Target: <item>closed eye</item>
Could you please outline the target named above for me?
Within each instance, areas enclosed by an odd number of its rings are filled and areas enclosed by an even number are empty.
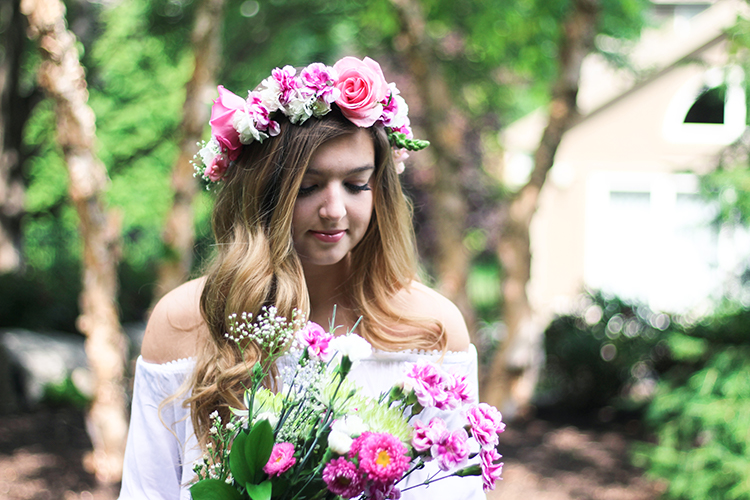
[[[353,184],[349,183],[345,183],[345,188],[350,192],[354,194],[361,193],[359,192],[367,191],[371,190],[371,189],[368,182],[362,185]]]
[[[312,186],[305,187],[301,187],[298,192],[298,197],[303,197],[312,193],[317,187],[317,185],[310,185]]]

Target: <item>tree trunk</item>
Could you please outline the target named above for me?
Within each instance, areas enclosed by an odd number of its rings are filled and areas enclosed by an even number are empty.
[[[511,201],[498,244],[497,253],[505,272],[503,285],[504,305],[503,313],[508,335],[493,361],[489,379],[483,385],[483,399],[500,408],[507,417],[522,416],[529,406],[544,359],[543,340],[543,326],[537,323],[526,292],[526,287],[530,279],[531,259],[529,228],[538,204],[539,195],[554,161],[555,154],[564,134],[571,126],[577,117],[576,99],[579,86],[582,61],[592,49],[597,25],[599,9],[598,0],[574,0],[572,11],[565,23],[559,51],[559,73],[552,90],[549,120],[535,155],[535,164],[529,180]]]
[[[83,244],[83,287],[80,298],[81,313],[77,323],[79,329],[86,337],[85,348],[89,365],[95,378],[94,399],[87,415],[87,426],[94,450],[91,463],[98,479],[103,482],[117,482],[121,477],[124,449],[127,430],[126,400],[122,385],[125,361],[126,343],[120,327],[116,303],[118,285],[116,271],[119,254],[119,221],[106,211],[102,197],[108,181],[105,167],[94,154],[95,134],[95,115],[87,103],[88,96],[84,71],[79,61],[75,37],[65,26],[65,7],[60,0],[22,0],[21,9],[28,19],[30,36],[38,41],[42,58],[38,76],[39,84],[55,102],[58,140],[64,154],[69,174],[69,193],[78,213]]]
[[[2,43],[0,50],[0,273],[16,271],[22,266],[20,221],[23,214],[25,188],[21,173],[22,160],[21,155],[22,132],[30,111],[29,104],[32,100],[18,96],[18,86],[25,33],[25,20],[20,11],[19,0],[12,0],[0,6],[0,39]]]
[[[172,172],[173,204],[167,217],[162,237],[165,251],[165,256],[157,271],[158,279],[154,292],[154,303],[164,294],[183,283],[189,275],[193,259],[194,233],[194,217],[192,205],[198,185],[193,175],[194,170],[191,161],[197,150],[196,143],[201,139],[204,128],[210,117],[210,101],[215,91],[215,80],[221,52],[221,30],[225,0],[203,0],[197,7],[192,36],[192,42],[195,58],[193,74],[186,86],[186,97],[183,109],[183,116],[180,129],[182,136],[179,155]]]
[[[435,183],[431,192],[432,208],[429,223],[434,227],[436,252],[435,265],[439,291],[458,305],[473,333],[474,313],[466,294],[466,283],[471,256],[463,243],[468,208],[463,191],[460,170],[465,161],[464,154],[464,132],[466,128],[466,119],[452,103],[448,85],[441,70],[441,65],[435,56],[435,48],[425,33],[425,19],[419,0],[392,0],[397,12],[401,27],[401,33],[406,43],[404,48],[410,72],[424,107],[425,123],[424,127],[431,142],[430,148],[435,159]]]

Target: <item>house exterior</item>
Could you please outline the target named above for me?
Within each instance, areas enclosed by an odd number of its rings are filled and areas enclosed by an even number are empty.
[[[573,310],[583,289],[597,289],[649,305],[652,310],[672,312],[698,311],[728,283],[750,254],[750,245],[743,234],[710,226],[714,214],[698,194],[698,176],[714,169],[722,152],[745,133],[747,121],[743,71],[729,63],[726,29],[734,25],[739,15],[747,15],[747,4],[739,0],[717,0],[713,2],[655,2],[655,13],[663,17],[662,28],[645,32],[641,40],[629,50],[631,61],[643,77],[636,79],[631,72],[611,68],[600,55],[590,55],[584,63],[578,102],[583,118],[564,135],[542,194],[531,229],[532,253],[532,277],[528,287],[529,298],[543,324],[555,314]],[[547,119],[541,111],[517,121],[500,134],[506,151],[504,173],[506,183],[521,185],[525,180]],[[616,44],[615,40],[597,40],[597,44]]]

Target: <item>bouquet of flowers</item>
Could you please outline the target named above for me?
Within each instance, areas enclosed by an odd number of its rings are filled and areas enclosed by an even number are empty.
[[[399,482],[430,461],[436,461],[440,471],[416,487],[453,476],[482,475],[485,490],[493,488],[502,471],[501,455],[496,451],[498,436],[505,426],[497,409],[484,403],[466,404],[471,398],[464,377],[451,375],[426,362],[416,362],[404,376],[403,382],[376,398],[367,397],[347,376],[356,362],[370,355],[371,345],[351,331],[335,337],[333,324],[328,332],[313,322],[305,322],[298,314],[289,321],[271,307],[263,310],[255,320],[248,314],[230,317],[228,336],[243,352],[250,341],[260,346],[267,355],[249,371],[250,386],[245,391],[245,409],[233,409],[230,422],[223,422],[217,412],[212,415],[211,440],[202,462],[194,466],[199,480],[190,488],[194,500],[218,499],[291,500],[357,498],[385,500],[400,498]],[[445,410],[455,409],[464,406],[465,426],[451,432],[438,416],[426,423],[412,417],[429,407]],[[275,362],[278,368],[276,392],[265,387]],[[478,463],[468,464],[478,454]]]

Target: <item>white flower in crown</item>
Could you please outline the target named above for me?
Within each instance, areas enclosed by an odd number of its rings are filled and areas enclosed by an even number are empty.
[[[206,165],[210,165],[214,158],[220,154],[221,154],[221,147],[219,143],[215,137],[212,137],[200,150],[198,154],[200,157],[202,162]]]
[[[255,140],[261,142],[267,138],[269,135],[259,131],[255,125],[255,119],[247,112],[239,109],[233,116],[232,121],[232,125],[239,134],[240,140],[243,144],[248,144]]]
[[[317,99],[314,93],[305,88],[299,88],[294,91],[289,100],[286,107],[287,111],[287,115],[291,123],[299,125],[303,123],[313,115],[314,106]]]

